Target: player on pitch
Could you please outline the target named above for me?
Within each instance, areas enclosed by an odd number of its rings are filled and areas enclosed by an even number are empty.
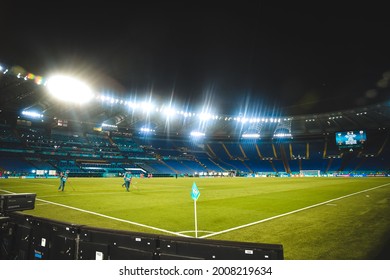
[[[59,177],[60,179],[60,184],[58,188],[58,191],[64,191],[65,185],[68,177],[69,171],[64,172],[66,173],[62,172],[61,172]]]
[[[127,193],[128,192],[130,191],[130,186],[132,178],[132,175],[130,171],[127,171],[124,175],[124,181],[126,182],[124,182]]]

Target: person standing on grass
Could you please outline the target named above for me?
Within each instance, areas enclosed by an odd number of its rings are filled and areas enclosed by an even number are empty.
[[[127,171],[129,172],[126,172],[124,176],[125,184],[126,191],[129,192],[130,188],[130,187],[132,176],[131,172]]]
[[[63,183],[62,179],[64,175],[64,173],[62,172],[60,172],[59,176],[60,182],[60,186],[59,184],[58,190],[61,190],[63,185]]]
[[[60,175],[60,186],[58,187],[58,191],[64,191],[65,186],[67,178],[67,173],[61,172]]]
[[[123,175],[123,182],[121,186],[124,187],[125,187],[126,183],[126,171]]]

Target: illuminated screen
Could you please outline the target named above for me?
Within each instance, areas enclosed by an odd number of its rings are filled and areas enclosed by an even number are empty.
[[[362,130],[358,131],[354,131],[336,132],[335,136],[336,138],[336,143],[339,148],[358,148],[363,146],[367,139],[366,134],[366,132]]]
[[[36,170],[36,175],[44,175],[44,170]]]
[[[57,175],[57,171],[55,170],[49,170],[49,175],[53,176]]]

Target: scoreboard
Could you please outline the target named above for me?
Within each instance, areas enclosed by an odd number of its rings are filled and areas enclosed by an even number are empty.
[[[362,148],[367,139],[366,132],[363,130],[360,130],[356,131],[352,131],[336,132],[335,135],[336,143],[339,148],[353,149],[354,148]]]

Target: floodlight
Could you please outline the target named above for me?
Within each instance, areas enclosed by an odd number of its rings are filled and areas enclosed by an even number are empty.
[[[42,118],[43,116],[43,115],[37,112],[33,111],[24,110],[23,112],[22,110],[22,114],[25,116],[27,116],[33,118]]]
[[[168,117],[174,116],[176,114],[176,110],[174,108],[168,107],[170,108],[165,108],[164,110],[164,114]]]
[[[143,133],[147,134],[155,132],[155,130],[148,127],[142,127],[141,129],[140,127],[140,132]]]
[[[47,87],[50,93],[55,97],[63,101],[69,102],[80,103],[80,104],[85,103],[89,101],[93,98],[93,94],[91,89],[83,82],[72,77],[60,75],[58,75],[50,78],[47,83]]]
[[[189,134],[193,137],[204,137],[205,135],[205,133],[197,131],[193,131]]]
[[[242,136],[242,138],[252,139],[256,139],[260,138],[260,134],[258,133],[243,133]]]
[[[118,128],[117,125],[113,125],[104,123],[102,123],[102,127],[110,129],[117,129]]]
[[[199,116],[200,120],[205,121],[207,121],[211,119],[212,117],[213,116],[209,113],[205,113],[203,112],[199,114]]]
[[[273,137],[278,138],[292,138],[292,134],[290,133],[275,133],[273,136]]]
[[[153,111],[154,107],[154,105],[150,102],[142,102],[142,103],[138,105],[142,108],[143,108],[144,112],[149,113]]]

